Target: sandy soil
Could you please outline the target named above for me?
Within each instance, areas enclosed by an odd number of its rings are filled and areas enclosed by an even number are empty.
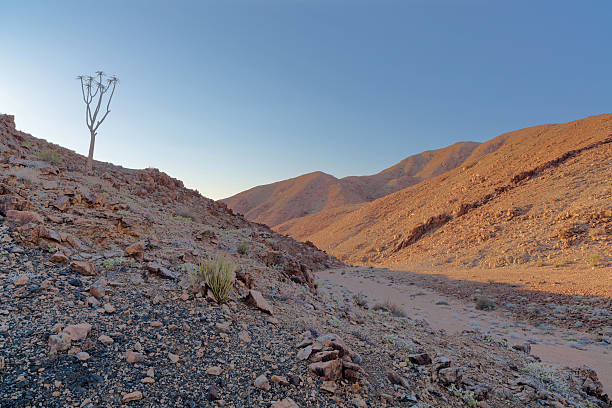
[[[474,303],[465,299],[447,294],[435,287],[431,287],[432,275],[409,274],[405,272],[368,268],[341,268],[320,272],[316,275],[324,291],[349,291],[355,294],[365,295],[370,306],[382,302],[389,301],[398,305],[414,318],[421,318],[436,329],[443,329],[450,333],[469,331],[477,331],[500,341],[507,340],[508,344],[521,344],[526,342],[532,345],[532,353],[546,362],[563,366],[578,367],[585,365],[595,370],[608,393],[612,393],[612,356],[610,352],[610,344],[593,330],[589,332],[575,329],[565,329],[549,322],[544,323],[528,320],[516,320],[514,310],[503,306],[494,311],[482,311],[475,308]],[[457,271],[451,271],[446,276],[466,279]],[[399,274],[407,277],[406,283],[400,283],[397,278]],[[509,282],[513,282],[510,275],[504,278]],[[502,278],[501,273],[497,277]]]
[[[486,269],[478,268],[441,267],[435,268],[416,268],[412,266],[395,265],[394,270],[415,272],[428,275],[441,275],[452,280],[515,285],[520,285],[522,289],[568,295],[593,296],[607,298],[612,298],[612,267],[588,267],[576,265],[567,265],[557,267],[550,265],[540,267],[534,266],[508,266],[501,268]]]

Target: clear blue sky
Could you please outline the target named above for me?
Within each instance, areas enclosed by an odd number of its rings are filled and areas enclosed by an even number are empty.
[[[458,1],[222,0],[216,1],[4,1],[0,7],[0,112],[15,114],[19,129],[86,154],[88,138],[77,75],[102,69],[119,76],[121,81],[106,122],[100,127],[95,158],[133,168],[158,167],[212,198],[222,198],[251,187],[319,170],[338,176],[372,174],[411,154],[465,140],[485,141],[505,131],[543,123],[563,122],[594,114],[612,112],[612,1]]]

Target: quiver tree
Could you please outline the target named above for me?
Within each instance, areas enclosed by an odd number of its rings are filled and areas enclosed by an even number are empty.
[[[88,76],[82,75],[77,77],[81,83],[83,99],[86,105],[86,124],[90,132],[90,144],[87,165],[88,172],[91,172],[93,168],[93,155],[96,135],[99,127],[106,118],[110,112],[110,105],[116,86],[120,80],[115,76],[107,76],[101,71],[97,71],[94,76]],[[106,109],[99,120],[100,109],[105,103]]]

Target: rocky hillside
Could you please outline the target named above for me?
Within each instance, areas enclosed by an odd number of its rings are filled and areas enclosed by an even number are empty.
[[[421,318],[350,295],[341,287],[323,286],[313,279],[313,270],[333,265],[340,266],[329,273],[347,273],[336,259],[310,245],[296,242],[233,214],[226,206],[207,199],[157,170],[132,170],[97,162],[93,174],[86,174],[83,156],[16,130],[11,116],[0,117],[0,407],[23,407],[208,406],[294,408],[299,407],[512,407],[539,406],[604,407],[610,404],[596,373],[592,369],[554,367],[529,354],[530,344],[515,344],[477,332],[449,333],[433,328]],[[238,266],[227,302],[218,303],[207,285],[188,279],[188,271],[213,254],[222,254]]]
[[[274,227],[294,219],[321,212],[335,214],[352,210],[356,204],[366,203],[438,175],[462,164],[479,144],[472,142],[463,142],[438,150],[428,151],[407,158],[393,166],[373,175],[367,176],[352,176],[339,179],[323,172],[316,172],[271,184],[252,188],[222,201],[235,211],[244,215],[248,219]],[[284,227],[283,232],[295,236],[293,228]]]
[[[24,241],[54,252],[57,262],[77,261],[88,264],[87,268],[94,270],[101,268],[104,264],[126,256],[136,257],[147,263],[150,270],[162,270],[169,275],[176,275],[185,264],[196,264],[218,252],[236,255],[241,262],[262,267],[276,266],[280,275],[313,285],[312,271],[338,263],[335,259],[311,246],[273,232],[266,226],[250,222],[235,214],[222,203],[205,198],[196,191],[185,188],[182,182],[172,178],[156,169],[132,170],[106,163],[96,163],[95,174],[86,174],[84,157],[69,150],[16,130],[12,116],[2,115],[0,119],[0,165],[3,169],[0,179],[0,215],[8,226],[18,232]]]

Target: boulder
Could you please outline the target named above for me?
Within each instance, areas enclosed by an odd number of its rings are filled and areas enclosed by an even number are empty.
[[[310,364],[309,368],[312,372],[328,381],[337,380],[342,379],[342,361],[338,359],[324,362],[318,362]]]
[[[74,341],[84,340],[90,332],[92,325],[88,323],[80,323],[78,324],[70,325],[66,326],[62,332],[68,334],[73,342]]]
[[[273,309],[271,305],[267,302],[259,291],[255,290],[250,290],[248,295],[246,296],[245,301],[249,306],[255,307],[268,314],[273,314]]]
[[[6,213],[6,221],[12,226],[22,226],[28,224],[42,224],[43,220],[41,216],[37,213],[29,211],[8,210]]]
[[[73,271],[81,275],[88,276],[94,276],[97,274],[94,266],[91,264],[87,262],[81,261],[72,261],[70,265]]]
[[[71,339],[69,334],[63,332],[56,335],[49,336],[49,350],[50,354],[55,354],[60,351],[64,351],[68,350],[71,346]]]
[[[125,249],[125,255],[142,261],[144,258],[144,252],[146,245],[144,241],[139,241],[129,246]]]

